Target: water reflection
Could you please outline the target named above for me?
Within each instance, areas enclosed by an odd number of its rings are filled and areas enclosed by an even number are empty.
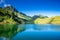
[[[5,40],[9,39],[9,40],[19,32],[25,31],[23,30],[26,28],[21,27],[19,28],[17,24],[0,24],[0,39]],[[2,38],[1,39],[1,37],[2,37]]]
[[[12,38],[13,37],[18,33],[24,32],[23,33],[27,31],[28,32],[34,31],[32,32],[37,31],[60,31],[60,25],[47,24],[22,24],[18,25],[14,24],[15,25],[11,24],[3,24],[5,25],[0,25],[0,37],[2,37],[2,36],[8,38]],[[0,38],[0,39],[1,39],[2,38]]]
[[[39,24],[41,25],[37,24],[27,24],[22,27],[25,27],[25,29],[21,34],[20,32],[11,40],[56,40],[60,39],[59,36],[60,38],[60,25],[55,25],[49,24],[45,25],[47,24]]]
[[[42,24],[38,25],[34,25],[38,27],[35,27],[36,30],[47,31],[60,31],[60,25],[58,25],[46,24],[48,25],[44,24],[45,25]]]
[[[41,25],[37,24],[27,24],[24,26],[26,31],[35,31],[33,30],[37,31],[35,30],[44,31],[60,31],[60,25],[56,25],[50,24],[39,24]]]

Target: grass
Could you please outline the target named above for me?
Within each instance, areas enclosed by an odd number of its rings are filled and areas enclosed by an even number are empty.
[[[60,24],[60,16],[56,16],[54,17],[50,18],[46,18],[40,19],[42,18],[38,18],[33,22],[36,24]]]
[[[51,18],[46,18],[42,19],[38,18],[33,22],[36,24],[48,24],[51,20]]]
[[[60,24],[60,16],[55,16],[53,22],[52,20],[51,24]]]

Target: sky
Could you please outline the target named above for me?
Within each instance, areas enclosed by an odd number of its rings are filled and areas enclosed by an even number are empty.
[[[42,14],[41,15],[52,17],[50,16],[60,16],[60,0],[0,0],[0,7],[2,7],[6,6],[4,7],[12,5],[14,7],[20,12],[22,12],[27,15],[30,16]]]

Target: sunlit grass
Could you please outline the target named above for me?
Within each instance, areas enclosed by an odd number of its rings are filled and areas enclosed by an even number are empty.
[[[47,18],[41,19],[39,18],[35,20],[34,23],[37,24],[48,24],[51,20],[51,18]]]
[[[42,18],[44,19],[38,18],[33,22],[36,24],[60,24],[60,16],[54,16],[56,17],[46,18]]]
[[[55,16],[53,22],[52,20],[51,24],[60,24],[60,16]]]

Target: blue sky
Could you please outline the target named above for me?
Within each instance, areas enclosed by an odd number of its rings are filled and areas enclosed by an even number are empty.
[[[56,15],[60,16],[60,0],[2,0],[0,1],[0,5],[2,8],[4,4],[5,6],[8,5],[12,5],[19,11],[25,13],[25,14],[30,16],[37,15],[42,14],[40,15],[51,16],[56,16]]]

